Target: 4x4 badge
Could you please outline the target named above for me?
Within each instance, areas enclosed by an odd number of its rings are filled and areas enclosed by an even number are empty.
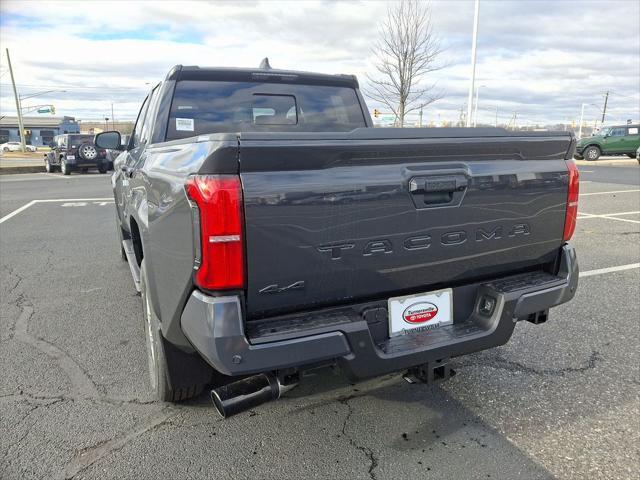
[[[270,285],[259,290],[259,294],[267,294],[280,293],[285,291],[292,290],[304,289],[305,285],[305,281],[297,281],[287,286],[281,287],[277,284]]]

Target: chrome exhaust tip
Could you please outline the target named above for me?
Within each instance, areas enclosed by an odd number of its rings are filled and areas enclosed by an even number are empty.
[[[262,373],[227,384],[211,390],[211,398],[215,408],[222,418],[226,418],[249,409],[270,401],[277,400],[282,394],[296,386],[296,382],[290,383],[283,385],[275,374],[269,373]]]

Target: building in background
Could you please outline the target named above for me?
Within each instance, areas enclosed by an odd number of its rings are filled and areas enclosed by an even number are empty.
[[[63,117],[23,117],[25,133],[26,143],[30,145],[39,146],[48,146],[53,140],[56,135],[67,133],[80,133],[80,126],[74,117],[65,116]],[[5,116],[0,118],[0,143],[11,141],[20,141],[18,122],[17,116]]]
[[[115,130],[124,135],[132,132],[134,123],[131,121],[117,121],[113,122],[110,120],[106,121],[88,120],[79,120],[81,133],[86,134],[97,134],[109,130]]]

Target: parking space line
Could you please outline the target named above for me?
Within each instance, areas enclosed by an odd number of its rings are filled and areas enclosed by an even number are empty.
[[[113,201],[113,198],[83,198],[77,199],[45,199],[33,200],[19,208],[1,218],[0,219],[0,224],[1,224],[22,212],[37,203],[43,203],[66,202],[76,202],[99,201],[103,202],[108,201]]]
[[[578,195],[582,196],[603,195],[608,194],[625,193],[640,192],[640,189],[632,189],[628,190],[619,190],[613,191],[597,192],[581,193]]]
[[[640,263],[635,263],[613,267],[604,268],[580,272],[579,277],[586,277],[603,274],[640,268]]]
[[[1,218],[0,219],[0,224],[6,221],[25,210],[37,202],[33,200],[28,203],[8,214]]]
[[[638,214],[640,213],[640,211],[627,211],[629,212],[624,212],[605,214],[591,214],[584,212],[578,212],[579,217],[577,218],[582,219],[601,218],[626,222],[632,223],[636,223],[640,224],[640,221],[622,218],[618,218],[618,216]]]

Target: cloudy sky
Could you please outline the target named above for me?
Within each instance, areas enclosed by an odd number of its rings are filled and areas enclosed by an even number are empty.
[[[1,0],[0,41],[2,48],[0,67],[0,106],[3,116],[16,114],[4,48],[9,48],[20,95],[24,96],[48,90],[64,90],[23,101],[24,105],[55,103],[58,113],[91,120],[110,116],[112,102],[116,119],[133,119],[146,91],[174,65],[229,66],[254,67],[267,55],[275,68],[356,74],[365,88],[365,74],[373,70],[372,48],[388,6],[386,2],[291,1],[183,2],[158,1],[54,2]],[[612,123],[640,117],[640,0],[605,1],[481,0],[478,45],[479,122],[493,122],[496,108],[502,124],[517,110],[519,124],[578,121],[582,102],[587,104],[584,118],[590,122],[601,112],[605,91],[611,91],[606,119]],[[444,97],[425,111],[425,121],[456,120],[467,99],[474,1],[432,1],[432,22],[444,50],[440,59],[446,67],[430,76]]]

